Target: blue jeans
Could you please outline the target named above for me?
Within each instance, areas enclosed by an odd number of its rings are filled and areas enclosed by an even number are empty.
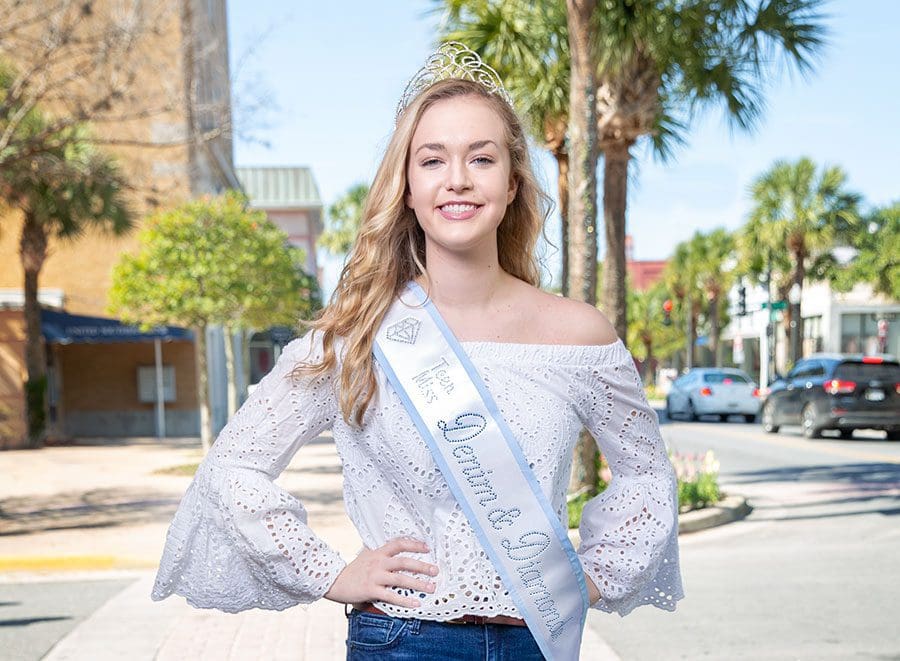
[[[349,615],[349,630],[347,642],[347,661],[543,661],[544,657],[528,628],[523,626],[492,624],[454,624],[426,620],[397,618],[353,609]]]

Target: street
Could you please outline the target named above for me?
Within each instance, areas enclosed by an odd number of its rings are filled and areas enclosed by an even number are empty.
[[[851,439],[804,440],[797,427],[769,436],[757,424],[706,422],[669,422],[663,418],[663,433],[671,449],[684,453],[702,453],[711,448],[721,463],[721,484],[726,492],[747,495],[755,511],[745,520],[681,536],[681,559],[686,596],[674,614],[641,607],[626,618],[592,611],[587,624],[624,661],[680,659],[900,659],[900,637],[896,625],[896,593],[900,583],[900,565],[895,558],[900,540],[900,446],[871,433]],[[156,558],[165,528],[188,478],[149,476],[146,467],[177,464],[192,456],[190,448],[177,443],[166,449],[146,443],[105,452],[120,468],[103,491],[104,499],[86,509],[83,497],[63,518],[47,515],[42,530],[0,536],[0,555],[16,553],[17,545],[87,554],[92,546],[99,551],[135,556],[138,545],[146,548],[146,564],[138,571],[43,574],[26,580],[7,575],[0,584],[0,658],[11,661],[38,661],[60,640],[52,658],[95,658],[85,645],[103,643],[123,652],[108,651],[102,658],[240,659],[287,658],[307,659],[341,658],[343,617],[330,601],[306,611],[296,608],[277,614],[253,610],[236,616],[190,609],[177,597],[157,605],[149,601],[149,585],[138,585]],[[280,481],[309,505],[312,525],[350,558],[359,544],[340,503],[340,471],[331,441],[325,438],[301,450]],[[96,465],[103,448],[56,448],[40,454],[46,474],[54,473],[55,455],[63,466]],[[321,630],[322,622],[334,624],[330,655],[315,654],[308,632]],[[23,499],[6,497],[6,523],[11,532],[26,524]],[[134,607],[138,615],[110,613],[82,624],[106,605],[106,611]],[[45,514],[51,495],[31,496]],[[585,652],[583,659],[607,659],[609,654]],[[97,518],[82,529],[65,527],[82,523],[82,517]],[[134,515],[139,503],[147,516]],[[26,489],[25,479],[12,489]],[[74,630],[80,638],[63,638]],[[148,651],[135,647],[140,640]]]
[[[754,510],[747,519],[718,528],[682,536],[680,545],[685,597],[674,614],[641,607],[625,619],[614,616],[591,617],[589,623],[624,660],[706,659],[900,659],[896,597],[900,582],[900,444],[883,441],[877,433],[857,434],[853,440],[825,439],[806,441],[798,428],[785,428],[779,435],[764,434],[759,425],[740,422],[663,423],[663,433],[671,449],[684,453],[701,453],[711,448],[721,463],[720,483],[725,491],[748,495]]]

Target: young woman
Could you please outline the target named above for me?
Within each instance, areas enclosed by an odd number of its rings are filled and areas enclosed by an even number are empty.
[[[541,292],[534,250],[544,219],[543,196],[533,174],[523,130],[503,91],[477,81],[453,77],[429,83],[402,107],[395,130],[366,202],[360,233],[330,304],[305,336],[290,343],[273,368],[225,428],[202,463],[172,522],[152,597],[157,600],[178,592],[194,606],[234,612],[250,608],[280,609],[325,598],[353,606],[349,616],[348,659],[518,659],[576,658],[578,647],[556,648],[571,620],[580,633],[586,606],[624,615],[644,603],[671,610],[682,596],[677,543],[677,501],[675,475],[630,355],[603,314],[592,306]],[[415,390],[428,401],[468,387],[440,370],[422,371],[408,393],[396,379],[400,366],[378,351],[380,337],[415,344],[422,320],[403,319],[379,336],[384,321],[401,303],[403,293],[420,292],[482,396],[489,414],[444,415],[433,438],[424,425],[425,407],[415,408]],[[349,564],[308,528],[302,503],[272,483],[300,447],[330,427],[343,464],[345,506],[365,545]],[[578,554],[557,534],[566,520],[566,493],[574,445],[583,426],[594,435],[614,474],[610,486],[583,509]],[[474,468],[478,451],[486,463],[508,448],[519,461],[503,460],[508,469]],[[538,566],[538,555],[553,544],[574,563]],[[463,444],[449,435],[464,419],[482,421]],[[470,441],[494,414],[501,431]],[[520,477],[534,489],[496,486]],[[534,497],[544,507],[518,518]],[[445,457],[433,454],[441,441],[451,444]],[[516,538],[510,532],[519,522],[531,527]],[[577,602],[569,617],[561,604],[570,598]]]

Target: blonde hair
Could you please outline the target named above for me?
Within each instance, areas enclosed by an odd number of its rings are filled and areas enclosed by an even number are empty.
[[[450,78],[435,83],[422,91],[401,114],[364,204],[359,232],[329,304],[315,320],[300,324],[322,333],[321,362],[301,363],[293,370],[295,375],[322,376],[337,367],[336,340],[343,339],[342,363],[339,382],[339,402],[344,421],[362,426],[365,413],[377,390],[372,353],[375,336],[387,311],[405,284],[420,274],[427,276],[425,260],[425,237],[413,211],[406,206],[407,166],[413,135],[425,110],[442,100],[470,96],[486,101],[503,121],[511,163],[511,175],[518,184],[517,192],[497,230],[499,265],[504,271],[534,286],[540,283],[539,267],[535,255],[535,247],[550,208],[549,199],[539,186],[533,171],[526,138],[521,122],[508,104],[478,83],[462,79]]]

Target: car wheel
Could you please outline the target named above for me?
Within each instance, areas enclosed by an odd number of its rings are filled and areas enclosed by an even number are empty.
[[[672,419],[672,412],[670,399],[667,395],[665,403],[665,414],[667,419],[671,421]]]
[[[686,419],[689,421],[697,421],[697,416],[694,407],[693,402],[690,398],[688,401],[686,413]]]
[[[774,404],[770,401],[765,403],[762,412],[762,425],[765,432],[770,433],[776,433],[779,431],[780,427],[774,423]]]
[[[744,419],[746,423],[753,423],[756,421],[756,417],[758,417],[754,414],[744,414]]]
[[[852,438],[853,434],[853,430],[851,429],[841,429],[840,428],[839,433],[841,439],[848,439]]]
[[[726,414],[719,414],[718,417],[719,421],[723,422],[727,421],[728,417],[728,415]]]
[[[887,440],[896,441],[900,440],[900,430],[896,430],[892,431],[887,431]]]
[[[821,428],[816,426],[815,419],[815,413],[812,405],[808,404],[803,408],[801,415],[801,424],[804,436],[809,439],[821,438]]]

